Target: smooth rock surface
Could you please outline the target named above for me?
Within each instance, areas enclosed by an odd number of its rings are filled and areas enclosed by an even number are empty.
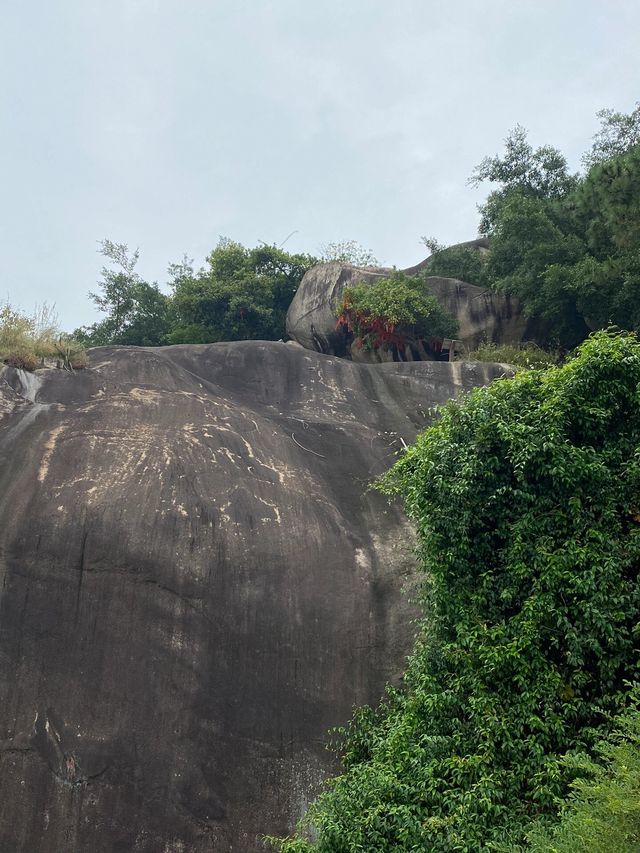
[[[290,832],[323,777],[336,768],[325,748],[328,728],[347,722],[354,704],[379,700],[385,682],[398,676],[411,643],[411,607],[402,588],[415,582],[411,532],[400,510],[365,488],[428,421],[430,407],[505,372],[504,366],[427,363],[360,365],[277,343],[253,342],[153,349],[103,348],[90,351],[90,369],[74,375],[52,369],[27,380],[15,370],[3,369],[0,385],[0,853],[192,853],[260,850],[261,835]]]

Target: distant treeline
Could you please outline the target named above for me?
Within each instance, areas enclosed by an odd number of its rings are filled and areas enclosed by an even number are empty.
[[[630,331],[640,329],[640,106],[627,115],[607,110],[600,112],[601,129],[583,160],[584,172],[571,174],[564,156],[551,145],[533,149],[523,128],[517,126],[506,139],[504,154],[484,158],[473,174],[471,183],[489,182],[493,188],[480,211],[479,232],[488,238],[489,251],[440,246],[435,240],[424,240],[433,253],[428,274],[450,276],[517,296],[541,331],[538,336],[550,348],[570,349],[586,338],[591,331],[614,326]],[[263,244],[252,249],[223,238],[208,256],[205,267],[196,270],[188,259],[170,266],[169,294],[141,278],[136,271],[138,252],[130,253],[125,245],[104,240],[100,247],[109,264],[103,268],[98,292],[89,294],[105,316],[103,320],[73,333],[87,345],[121,344],[152,346],[176,343],[203,343],[229,340],[284,338],[286,312],[305,272],[319,261],[338,259],[365,266],[376,260],[352,240],[326,246],[318,258],[310,254],[290,254],[280,247]]]
[[[481,207],[480,232],[489,238],[489,252],[479,252],[457,247],[443,248],[429,240],[425,241],[436,251],[430,266],[430,274],[449,275],[519,297],[528,315],[537,320],[550,346],[574,347],[592,331],[614,325],[625,330],[640,330],[640,104],[628,115],[605,110],[598,113],[602,124],[590,150],[583,156],[584,174],[570,174],[565,157],[556,149],[547,145],[533,150],[522,127],[515,128],[507,138],[503,155],[484,158],[470,179],[473,184],[488,181],[496,186]]]
[[[317,262],[316,258],[303,254],[290,254],[275,246],[263,245],[250,249],[230,240],[222,239],[207,258],[207,266],[196,271],[187,259],[169,266],[171,293],[166,295],[157,285],[144,281],[135,270],[139,252],[130,253],[126,245],[104,240],[100,249],[111,265],[103,267],[99,291],[89,295],[106,317],[92,326],[80,328],[73,334],[88,346],[115,344],[144,346],[254,339],[278,340],[284,336],[286,312],[305,272]]]

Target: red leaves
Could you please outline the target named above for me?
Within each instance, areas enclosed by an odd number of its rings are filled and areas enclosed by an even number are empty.
[[[384,344],[395,346],[399,348],[404,347],[406,340],[406,336],[398,330],[396,326],[380,317],[373,317],[360,311],[354,310],[349,301],[343,300],[340,313],[337,320],[336,328],[344,328],[347,332],[355,335],[354,343],[359,347],[366,346],[375,350]]]

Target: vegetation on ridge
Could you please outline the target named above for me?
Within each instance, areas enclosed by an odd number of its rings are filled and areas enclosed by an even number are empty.
[[[423,342],[431,338],[451,337],[457,332],[457,323],[426,290],[423,282],[395,271],[389,276],[382,277],[372,283],[358,284],[345,288],[337,312],[337,326],[354,336],[355,345],[368,349],[376,349],[385,344],[401,349],[409,342]]]
[[[498,344],[486,342],[464,355],[464,360],[472,362],[476,361],[496,363],[505,363],[517,368],[531,369],[530,368],[538,369],[558,363],[560,359],[559,353],[545,350],[533,343],[525,343],[517,345],[509,344]]]
[[[487,182],[495,186],[481,208],[480,231],[489,238],[489,252],[456,246],[445,249],[427,240],[434,252],[429,267],[429,274],[450,275],[518,297],[538,326],[538,337],[553,345],[571,349],[592,331],[614,325],[627,330],[640,330],[640,104],[628,115],[605,110],[598,113],[603,124],[583,162],[588,169],[584,175],[571,174],[563,154],[549,145],[533,149],[523,128],[517,126],[506,139],[504,154],[484,158],[471,177],[472,184]]]
[[[84,367],[86,362],[84,350],[81,344],[71,336],[66,335],[59,330],[55,311],[45,305],[29,316],[7,304],[0,306],[0,361],[17,368],[32,371],[44,364],[45,360],[55,361],[62,367],[72,370]]]
[[[292,255],[277,247],[264,245],[249,249],[234,241],[222,239],[208,257],[206,268],[195,270],[187,258],[169,267],[172,295],[163,294],[158,287],[143,280],[136,271],[138,252],[130,253],[126,245],[104,240],[100,249],[109,263],[103,267],[98,293],[89,294],[97,307],[106,315],[104,320],[76,331],[88,346],[111,344],[154,346],[165,344],[196,343],[254,339],[276,340],[284,337],[286,311],[304,274],[317,260],[309,255]]]

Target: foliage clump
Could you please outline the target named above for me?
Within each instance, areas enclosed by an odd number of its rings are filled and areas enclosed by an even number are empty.
[[[144,281],[137,272],[138,251],[131,253],[126,245],[102,240],[100,251],[109,263],[103,267],[98,291],[89,294],[105,318],[75,333],[89,346],[115,345],[148,346],[255,339],[276,340],[284,337],[286,313],[303,275],[317,261],[309,255],[292,255],[275,246],[262,245],[249,249],[234,241],[221,239],[207,259],[207,267],[196,271],[188,258],[169,266],[172,293],[163,293],[157,284]]]
[[[8,304],[0,305],[0,361],[17,368],[32,371],[43,365],[46,360],[53,360],[70,370],[83,368],[87,362],[83,346],[72,337],[63,333],[59,330],[54,310],[44,305],[29,316]]]
[[[378,261],[371,251],[362,246],[356,240],[343,240],[326,243],[320,246],[320,255],[319,260],[323,263],[328,263],[336,261],[341,263],[345,263],[360,267],[374,267],[378,266]]]
[[[486,182],[494,186],[481,207],[480,233],[488,240],[488,252],[461,246],[444,247],[431,239],[422,238],[433,253],[428,262],[429,274],[453,277],[517,297],[532,322],[531,333],[546,345],[571,349],[587,337],[591,331],[612,326],[640,332],[640,103],[635,108],[629,115],[609,110],[600,111],[601,128],[583,159],[584,173],[572,174],[561,151],[549,145],[533,148],[523,127],[517,126],[508,134],[502,154],[483,158],[471,177],[473,186]]]
[[[388,277],[382,277],[371,283],[361,283],[344,289],[337,311],[337,326],[353,335],[356,345],[369,350],[387,345],[401,349],[410,341],[425,341],[431,338],[453,337],[457,329],[455,321],[428,292],[423,282],[418,279],[409,277],[399,272],[395,272]]]
[[[504,155],[483,159],[472,180],[498,183],[482,207],[481,230],[491,239],[485,272],[488,286],[519,297],[527,313],[539,323],[541,336],[558,341],[564,347],[573,347],[592,330],[613,326],[640,331],[640,107],[628,116],[606,110],[599,113],[603,126],[589,154],[583,159],[588,171],[582,175],[571,175],[563,155],[547,146],[534,150],[519,127],[507,138]]]
[[[640,101],[635,104],[631,113],[627,114],[608,108],[598,111],[597,116],[601,122],[601,128],[594,137],[591,150],[584,155],[582,159],[583,164],[588,168],[622,154],[634,146],[640,144]]]
[[[477,286],[488,287],[487,265],[488,249],[484,248],[474,248],[462,245],[456,245],[447,247],[439,244],[434,240],[423,237],[423,242],[432,253],[428,260],[427,275],[454,278]]]
[[[109,239],[100,242],[100,252],[107,261],[103,268],[97,292],[90,292],[90,297],[99,311],[106,315],[103,319],[91,325],[77,330],[74,334],[88,346],[119,345],[156,346],[163,344],[170,327],[171,315],[169,296],[161,292],[157,284],[151,284],[143,280],[135,270],[140,255],[137,250],[131,253],[126,244],[115,243]]]
[[[179,269],[174,281],[173,309],[175,322],[167,337],[167,343],[206,343],[220,341],[257,339],[278,340],[286,336],[285,322],[287,310],[305,272],[316,263],[316,259],[306,254],[290,254],[275,246],[261,245],[251,250],[236,242],[223,239],[207,258],[208,267],[197,272],[187,266]]]
[[[552,820],[572,781],[583,773],[572,759],[589,754],[627,700],[629,683],[638,680],[638,637],[640,618],[640,344],[634,336],[603,333],[593,335],[563,367],[530,370],[471,393],[465,401],[446,404],[438,421],[425,432],[381,481],[384,492],[401,496],[419,531],[425,584],[420,635],[400,689],[390,691],[379,709],[359,709],[344,733],[341,746],[344,771],[309,810],[306,830],[277,843],[284,853],[350,853],[354,851],[467,851],[524,849],[526,833],[541,818]]]
[[[580,776],[572,785],[570,798],[563,805],[559,824],[553,827],[537,828],[527,835],[531,853],[635,853],[640,849],[640,712],[636,691],[634,705],[617,719],[614,731],[601,741],[597,746],[595,759],[587,756],[573,759]]]
[[[517,368],[538,369],[557,364],[560,358],[559,353],[546,351],[532,342],[520,344],[500,344],[489,342],[481,343],[476,349],[464,354],[464,360],[472,362],[477,361],[509,364]]]

